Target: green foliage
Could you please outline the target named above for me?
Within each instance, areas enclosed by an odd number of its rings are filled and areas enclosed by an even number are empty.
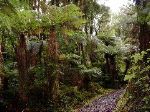
[[[57,111],[70,112],[75,111],[73,110],[77,109],[82,106],[89,102],[89,99],[93,98],[94,97],[95,97],[100,94],[102,95],[106,94],[111,91],[113,90],[106,90],[103,88],[97,83],[91,82],[89,88],[89,90],[88,91],[84,90],[79,90],[77,89],[79,88],[70,86],[62,85],[61,88],[60,94],[59,99],[60,97],[59,107]]]
[[[129,82],[127,89],[123,96],[118,103],[118,108],[116,112],[120,111],[118,110],[128,111],[134,109],[137,111],[146,112],[144,111],[149,110],[149,106],[148,106],[150,103],[149,97],[149,93],[150,87],[148,82],[149,78],[149,74],[148,73],[150,69],[150,66],[146,63],[148,62],[149,64],[149,58],[146,59],[145,57],[150,55],[148,54],[149,50],[148,49],[147,51],[143,51],[135,54],[131,56],[132,60],[132,65],[130,69],[124,79],[125,80]],[[139,101],[138,102],[138,106],[131,102],[137,102],[135,101],[139,99],[141,100]],[[138,93],[139,95],[139,90],[141,92],[139,98],[137,98]],[[142,62],[146,60],[148,61],[144,63]],[[129,105],[127,108],[126,105]]]
[[[125,77],[126,82],[127,80],[130,81],[135,78],[139,78],[141,77],[140,73],[141,75],[145,70],[146,72],[149,67],[147,68],[148,67],[144,68],[143,69],[141,72],[142,67],[140,65],[143,60],[143,58],[147,53],[144,51],[140,52],[142,53],[137,53],[132,56],[131,57],[133,65],[130,69],[130,70],[126,76]]]
[[[44,66],[38,65],[37,66],[31,67],[29,71],[31,75],[33,75],[35,77],[34,84],[35,86],[40,87],[45,84],[46,80],[47,80],[44,74],[45,70]]]
[[[12,25],[12,30],[17,33],[29,31],[31,31],[39,27],[39,23],[36,17],[36,13],[35,13],[30,10],[20,10],[22,11],[17,11],[17,16],[16,14],[12,15],[11,21]]]
[[[11,28],[11,26],[10,17],[3,13],[0,13],[0,27],[1,31],[4,29],[6,29],[10,30]]]
[[[82,67],[81,72],[81,73],[89,76],[90,77],[96,77],[96,78],[101,76],[102,74],[102,72],[100,68],[94,67],[90,68]]]
[[[148,3],[147,2],[146,6],[142,7],[141,6],[137,6],[138,16],[138,22],[143,23],[141,24],[145,23],[149,23],[150,21],[150,13],[149,15],[150,8],[150,4]]]
[[[81,25],[86,22],[82,19],[80,18],[84,15],[83,14],[78,7],[72,4],[62,7],[52,6],[47,6],[47,10],[46,11],[44,16],[43,14],[42,20],[43,24],[44,24],[49,27],[49,26],[54,25],[64,25],[62,24],[66,25],[73,26],[77,28],[81,26]]]

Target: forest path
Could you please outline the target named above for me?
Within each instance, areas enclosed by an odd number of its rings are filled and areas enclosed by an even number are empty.
[[[79,110],[78,112],[111,112],[115,109],[116,105],[116,103],[118,100],[120,96],[124,91],[124,89],[119,89],[121,90],[118,90],[109,94],[105,96],[99,97],[101,98],[96,99],[90,104],[86,105],[80,109]]]

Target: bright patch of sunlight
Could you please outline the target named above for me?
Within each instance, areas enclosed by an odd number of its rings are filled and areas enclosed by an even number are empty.
[[[121,8],[122,7],[128,4],[128,3],[132,3],[133,0],[97,0],[97,2],[101,4],[106,4],[104,5],[109,6],[112,13],[119,13],[119,12]]]

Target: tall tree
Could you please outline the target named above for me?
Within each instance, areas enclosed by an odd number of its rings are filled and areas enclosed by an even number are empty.
[[[48,46],[47,52],[48,56],[47,59],[49,60],[46,67],[46,74],[48,78],[48,85],[50,96],[52,101],[55,101],[57,94],[58,86],[59,78],[58,80],[59,74],[58,73],[59,67],[58,69],[59,53],[59,46],[57,34],[59,33],[56,31],[60,29],[62,32],[65,30],[70,30],[79,28],[83,23],[84,21],[80,18],[82,17],[82,13],[80,12],[79,8],[72,4],[63,7],[51,6],[47,6],[46,16],[43,17],[43,21],[44,23],[46,19],[47,20],[47,24],[46,27],[49,28]],[[59,27],[61,26],[62,28]],[[63,27],[66,26],[68,27]],[[61,29],[64,28],[66,29]],[[65,33],[61,33],[63,34]],[[68,29],[69,28],[71,29]]]
[[[29,76],[29,68],[30,66],[28,53],[27,48],[27,39],[29,32],[30,32],[38,27],[38,22],[35,17],[36,14],[29,10],[27,10],[23,9],[22,11],[18,10],[17,9],[17,13],[12,15],[11,20],[12,25],[11,28],[13,32],[12,33],[17,37],[16,51],[15,49],[17,65],[19,74],[19,90],[21,99],[26,103],[28,102],[27,94],[27,90],[29,90],[30,83]],[[17,22],[15,21],[16,19],[18,20]]]

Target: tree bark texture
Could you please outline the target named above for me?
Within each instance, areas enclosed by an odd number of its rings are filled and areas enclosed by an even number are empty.
[[[19,93],[22,100],[26,103],[27,103],[27,98],[28,100],[26,93],[28,89],[29,91],[29,81],[28,70],[29,66],[27,52],[26,39],[24,34],[22,33],[19,35],[18,44],[16,47],[16,56],[18,68],[19,76]]]
[[[48,61],[46,69],[48,80],[48,89],[50,94],[49,98],[50,96],[51,100],[56,100],[57,96],[57,94],[59,86],[59,82],[58,77],[59,79],[58,66],[59,66],[58,63],[58,57],[59,59],[58,52],[58,44],[56,34],[55,26],[52,26],[50,30],[50,35],[48,39]]]

